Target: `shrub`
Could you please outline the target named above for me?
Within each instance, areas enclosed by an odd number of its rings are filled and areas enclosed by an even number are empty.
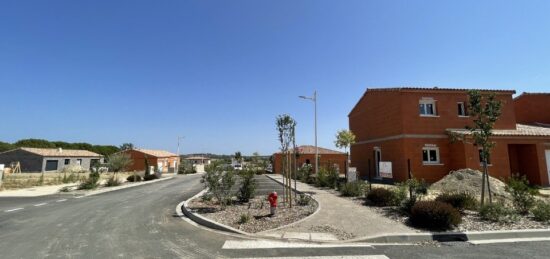
[[[185,160],[181,162],[178,167],[178,174],[193,174],[197,173],[196,169],[190,161]]]
[[[455,192],[453,193],[444,193],[439,195],[435,200],[438,201],[446,203],[452,206],[456,209],[460,211],[462,211],[466,209],[471,210],[475,210],[477,207],[477,203],[478,205],[476,198],[471,194],[463,192]]]
[[[138,182],[142,181],[142,177],[139,175],[136,174],[128,176],[126,180],[129,182]]]
[[[534,194],[536,194],[537,190],[529,186],[529,182],[525,176],[520,177],[516,175],[510,178],[507,183],[505,190],[511,194],[512,198],[513,206],[517,212],[524,215],[528,213],[530,209],[534,206],[535,202]]]
[[[143,178],[144,181],[148,181],[158,179],[160,178],[155,174],[147,174],[149,175],[145,175]]]
[[[70,192],[71,190],[71,188],[67,186],[63,187],[58,191],[63,192]]]
[[[336,188],[337,186],[338,181],[339,177],[338,173],[334,168],[328,169],[324,168],[326,167],[321,167],[317,175],[317,181],[316,185],[320,187],[323,187]]]
[[[412,208],[416,203],[417,202],[416,197],[413,196],[412,198],[408,198],[403,201],[400,206],[400,210],[405,213],[410,214],[412,209]]]
[[[90,172],[89,177],[83,182],[79,185],[78,189],[81,190],[85,190],[94,189],[98,187],[98,184],[100,176],[98,172]]]
[[[210,192],[215,197],[222,208],[229,204],[233,195],[231,189],[235,183],[234,171],[230,168],[226,168],[220,163],[216,163],[206,166],[206,174],[203,175],[201,181]]]
[[[427,195],[428,191],[428,184],[423,180],[425,179],[419,180],[415,178],[411,178],[413,179],[408,179],[405,183],[406,186],[410,191],[411,189],[414,196],[418,196],[419,200],[422,196]]]
[[[494,222],[505,223],[513,222],[517,220],[517,216],[512,209],[509,208],[500,203],[494,203],[488,204],[480,207],[479,211],[479,215],[481,219]]]
[[[309,206],[312,201],[312,200],[311,196],[302,193],[301,195],[300,193],[297,199],[296,202],[299,206]]]
[[[249,214],[241,214],[239,219],[238,224],[244,224],[250,221],[250,217],[251,218]]]
[[[107,181],[105,185],[107,187],[112,187],[121,185],[121,183],[118,179],[117,177],[113,176],[111,177],[110,177]]]
[[[340,191],[342,196],[349,197],[357,197],[362,196],[365,194],[366,184],[362,181],[352,181],[354,182],[345,183],[340,185],[339,187],[339,191]]]
[[[457,210],[450,205],[446,203],[435,201],[419,201],[414,204],[411,210],[410,220],[413,225],[418,227],[431,229],[442,230],[446,230],[451,229],[456,226],[462,222],[462,217],[458,210]]]
[[[108,157],[108,165],[111,170],[111,171],[116,172],[124,171],[125,170],[133,164],[133,161],[129,154],[121,153],[116,153],[109,156]]]
[[[550,221],[550,203],[542,202],[544,201],[538,201],[535,206],[531,211],[533,213],[535,221],[541,221],[545,222],[546,221]]]
[[[205,193],[201,196],[201,200],[204,202],[211,201],[213,197],[211,193],[207,192]]]
[[[388,206],[395,204],[395,200],[394,193],[391,191],[385,188],[372,188],[368,193],[366,199],[372,203],[373,205],[381,207]]]
[[[407,198],[407,188],[406,184],[397,184],[396,187],[398,188],[391,189],[392,194],[392,198],[391,205],[394,206],[400,206]],[[416,201],[416,195],[414,198],[415,198]]]
[[[242,202],[247,202],[252,198],[255,196],[256,184],[255,175],[255,171],[251,170],[245,170],[240,173],[241,180],[242,178],[240,189],[239,187],[238,195],[238,199]]]

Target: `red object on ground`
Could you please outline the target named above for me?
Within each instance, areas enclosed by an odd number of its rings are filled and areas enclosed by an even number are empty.
[[[277,199],[278,197],[276,192],[273,192],[268,195],[268,200],[270,204],[270,207],[277,207]]]

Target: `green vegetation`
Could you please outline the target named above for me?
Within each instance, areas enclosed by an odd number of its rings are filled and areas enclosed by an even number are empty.
[[[182,162],[179,164],[178,169],[178,174],[192,174],[197,173],[197,172],[191,161],[185,160],[182,159]]]
[[[15,146],[9,143],[3,142],[0,141],[0,152],[8,151],[16,148]]]
[[[145,181],[147,181],[159,179],[160,178],[156,175],[158,174],[148,174],[144,176],[143,179]]]
[[[105,185],[107,187],[112,187],[121,185],[121,183],[116,176],[111,176],[113,177],[110,177],[107,181]]]
[[[35,139],[31,138],[29,139],[23,139],[16,142],[12,144],[3,142],[0,142],[0,152],[6,151],[17,148],[21,147],[42,148],[52,148],[75,149],[86,150],[100,154],[106,157],[121,150],[117,147],[112,145],[94,145],[87,143],[71,143],[60,141],[50,141],[42,139]]]
[[[355,181],[347,183],[342,184],[339,186],[339,190],[342,196],[349,197],[359,197],[364,195],[366,191],[367,187],[367,185],[365,182],[358,180],[359,181]]]
[[[296,202],[299,206],[309,206],[312,201],[312,200],[311,196],[301,193],[303,194],[299,194],[297,199]]]
[[[94,189],[98,187],[99,186],[98,181],[99,183],[100,176],[98,172],[90,172],[89,177],[83,182],[82,182],[78,188],[80,190],[85,190]]]
[[[329,170],[325,167],[321,167],[318,172],[316,182],[316,186],[321,187],[337,188],[338,184],[339,177],[338,173],[334,167],[329,167]]]
[[[241,214],[239,219],[238,224],[244,224],[250,221],[251,217],[249,214]]]
[[[479,215],[481,219],[494,222],[505,223],[509,223],[517,221],[518,217],[514,210],[505,206],[504,204],[500,203],[494,203],[490,204],[481,205],[479,211]]]
[[[437,230],[446,230],[451,229],[456,226],[462,222],[462,217],[458,210],[457,210],[450,205],[449,204],[436,201],[418,201],[412,208],[410,218],[411,224],[417,227],[432,229]]]
[[[256,171],[250,170],[244,170],[239,173],[241,180],[241,185],[239,188],[238,194],[237,194],[239,201],[243,202],[247,202],[252,198],[255,196],[256,187],[255,172]]]
[[[474,195],[468,193],[462,192],[454,192],[450,193],[444,193],[437,196],[435,200],[441,202],[446,203],[452,206],[456,209],[460,211],[463,211],[467,209],[469,210],[473,210],[477,209],[478,203]]]
[[[391,206],[395,204],[395,197],[394,193],[390,190],[385,188],[372,188],[368,193],[366,197],[367,200],[372,204],[380,207]]]
[[[110,170],[116,173],[121,172],[126,170],[133,164],[133,160],[131,159],[130,155],[122,153],[115,153],[117,154],[113,154],[108,157],[108,163]]]
[[[136,174],[128,176],[126,180],[129,182],[137,182],[142,181],[142,177],[139,175]]]
[[[60,188],[60,190],[58,191],[63,192],[70,192],[71,190],[71,188],[67,186]]]
[[[201,181],[209,191],[216,199],[223,209],[232,202],[232,195],[231,189],[235,183],[235,174],[233,170],[226,168],[224,168],[222,164],[218,162],[215,162],[205,168],[206,172],[203,176]]]
[[[545,222],[550,221],[550,205],[548,202],[538,201],[535,205],[533,209],[530,211],[533,213],[534,219],[538,221]]]
[[[529,182],[525,176],[520,177],[516,175],[510,178],[507,183],[505,190],[511,194],[514,208],[519,214],[526,215],[529,211],[535,204],[535,199],[534,195],[539,191],[529,186]]]

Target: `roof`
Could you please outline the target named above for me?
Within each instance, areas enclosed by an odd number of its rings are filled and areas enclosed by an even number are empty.
[[[531,96],[546,96],[550,97],[550,93],[545,93],[541,92],[537,93],[532,93],[524,92],[522,93],[518,96],[513,99],[516,100],[522,97]]]
[[[367,88],[363,95],[359,100],[354,106],[348,115],[348,116],[353,113],[357,106],[363,99],[368,93],[373,92],[464,92],[472,90],[475,90],[483,92],[488,92],[506,94],[515,94],[516,92],[515,90],[493,89],[479,89],[469,88],[471,89],[465,88],[452,88],[430,87],[419,87],[406,86],[402,87],[377,88]]]
[[[550,128],[546,127],[533,126],[529,125],[521,124],[516,124],[516,129],[497,129],[493,130],[493,136],[524,136],[545,137],[550,137]],[[472,135],[471,131],[464,129],[447,129],[448,132],[456,134],[465,135]]]
[[[23,150],[40,156],[49,157],[102,157],[102,155],[86,150],[76,150],[56,148],[32,148],[22,147],[14,150]],[[7,151],[5,152],[9,152],[11,151]]]
[[[143,149],[133,149],[133,150],[155,157],[174,157],[179,156],[175,154],[167,151],[161,150]]]
[[[314,154],[316,153],[315,146],[309,145],[303,145],[297,147],[299,155],[300,154]],[[318,147],[318,152],[320,155],[325,154],[345,154],[344,152],[328,149],[320,147]],[[289,150],[292,152],[293,150],[294,149]]]
[[[186,160],[210,160],[210,158],[201,156],[190,156],[192,157],[183,158]]]

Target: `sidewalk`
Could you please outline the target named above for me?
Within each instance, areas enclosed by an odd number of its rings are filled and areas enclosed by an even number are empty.
[[[279,229],[269,230],[258,234],[271,237],[278,237],[328,241],[340,239],[352,239],[372,237],[383,235],[406,234],[413,234],[418,233],[418,231],[380,215],[369,207],[359,205],[348,199],[337,196],[325,190],[319,189],[297,181],[297,190],[311,194],[314,199],[318,201],[320,208],[318,212],[302,221]],[[282,175],[267,175],[272,179],[282,183]]]

